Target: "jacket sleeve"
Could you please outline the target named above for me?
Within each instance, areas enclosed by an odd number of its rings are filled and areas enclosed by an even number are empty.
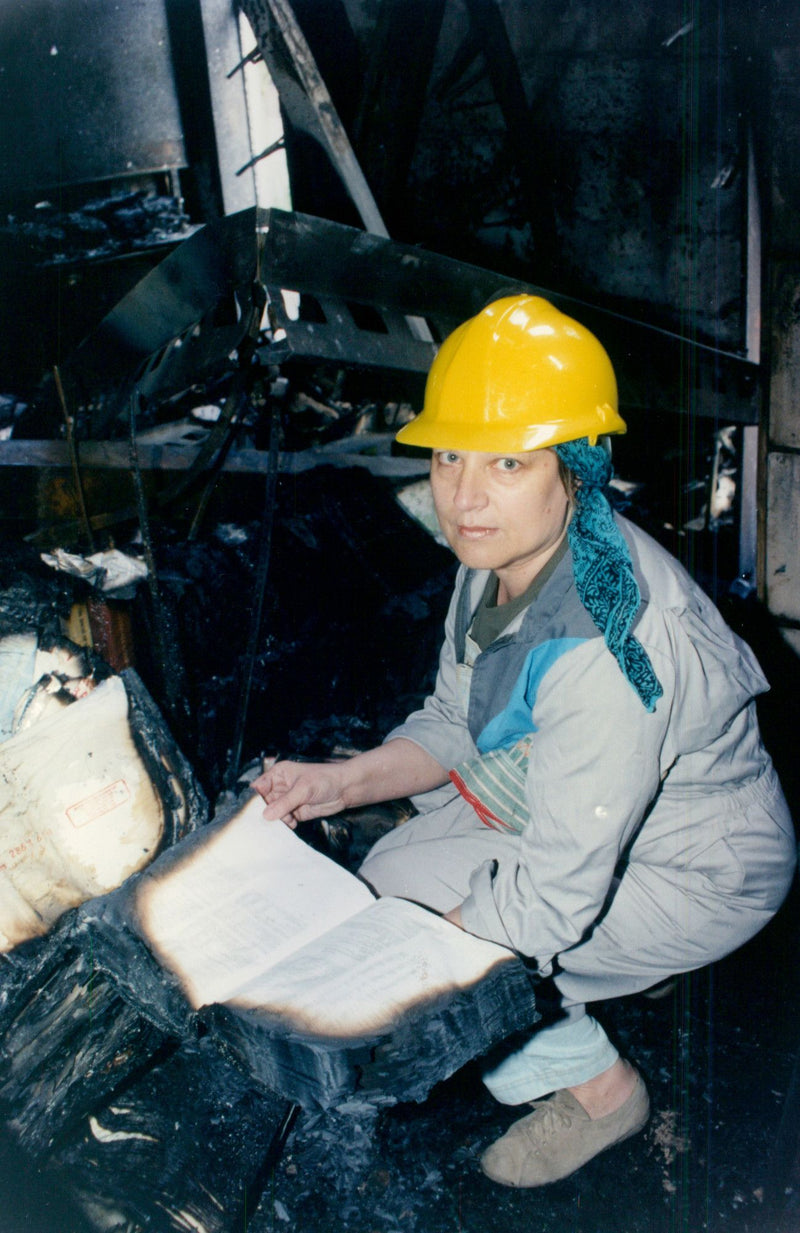
[[[406,720],[387,735],[386,741],[401,738],[411,740],[429,753],[446,769],[450,769],[460,762],[475,755],[477,750],[468,728],[464,694],[459,679],[460,671],[456,656],[454,634],[459,597],[464,586],[469,585],[467,572],[462,566],[458,572],[454,592],[446,618],[444,643],[441,650],[437,678],[434,691],[425,701],[422,707],[408,716]]]
[[[527,774],[526,793],[530,819],[517,844],[504,847],[498,861],[484,864],[473,873],[470,894],[462,906],[463,925],[470,931],[534,958],[545,969],[556,954],[578,942],[598,917],[608,894],[618,859],[636,833],[659,789],[663,767],[661,757],[674,693],[672,669],[668,657],[660,656],[654,666],[665,691],[652,715],[647,713],[601,638],[593,638],[558,660],[542,684],[533,711],[534,731]]]

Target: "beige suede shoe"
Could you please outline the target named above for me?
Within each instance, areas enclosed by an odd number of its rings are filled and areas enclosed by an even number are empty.
[[[637,1133],[645,1126],[649,1116],[649,1096],[641,1078],[637,1073],[636,1084],[630,1096],[617,1111],[593,1121],[578,1100],[566,1089],[555,1092],[549,1099],[533,1102],[533,1112],[519,1120],[499,1139],[486,1150],[481,1159],[481,1167],[487,1176],[500,1184],[516,1187],[537,1187],[567,1177],[599,1153]]]

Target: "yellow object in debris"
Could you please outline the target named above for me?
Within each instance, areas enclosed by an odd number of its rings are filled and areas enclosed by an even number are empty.
[[[71,607],[68,620],[62,624],[64,634],[70,641],[79,646],[92,647],[93,642],[86,602],[74,602]]]

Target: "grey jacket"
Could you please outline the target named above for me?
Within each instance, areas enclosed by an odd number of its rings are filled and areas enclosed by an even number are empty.
[[[754,698],[768,687],[754,656],[678,562],[642,531],[620,517],[618,522],[629,545],[642,598],[634,633],[646,650],[664,690],[654,712],[648,714],[577,597],[569,551],[533,603],[507,631],[465,668],[466,632],[488,575],[460,569],[447,621],[435,692],[386,739],[404,737],[422,746],[446,768],[534,732],[526,784],[530,820],[517,843],[506,843],[498,860],[476,869],[462,914],[467,930],[536,957],[541,967],[586,936],[602,912],[614,880],[638,864],[663,874],[664,894],[679,886],[682,869],[703,875],[713,893],[773,912],[784,898],[796,859],[792,823],[769,757],[760,739]],[[425,809],[440,802],[442,793],[417,802]]]

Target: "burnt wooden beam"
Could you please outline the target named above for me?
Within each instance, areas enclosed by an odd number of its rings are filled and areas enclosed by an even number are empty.
[[[401,216],[406,184],[417,141],[445,7],[446,0],[384,0],[380,8],[359,108],[353,127],[353,140],[374,192],[384,213],[394,218]]]
[[[375,234],[388,236],[384,221],[310,48],[288,0],[239,0],[240,8],[249,21],[259,47],[284,105],[294,125],[311,135],[324,149],[343,182],[367,230]]]

